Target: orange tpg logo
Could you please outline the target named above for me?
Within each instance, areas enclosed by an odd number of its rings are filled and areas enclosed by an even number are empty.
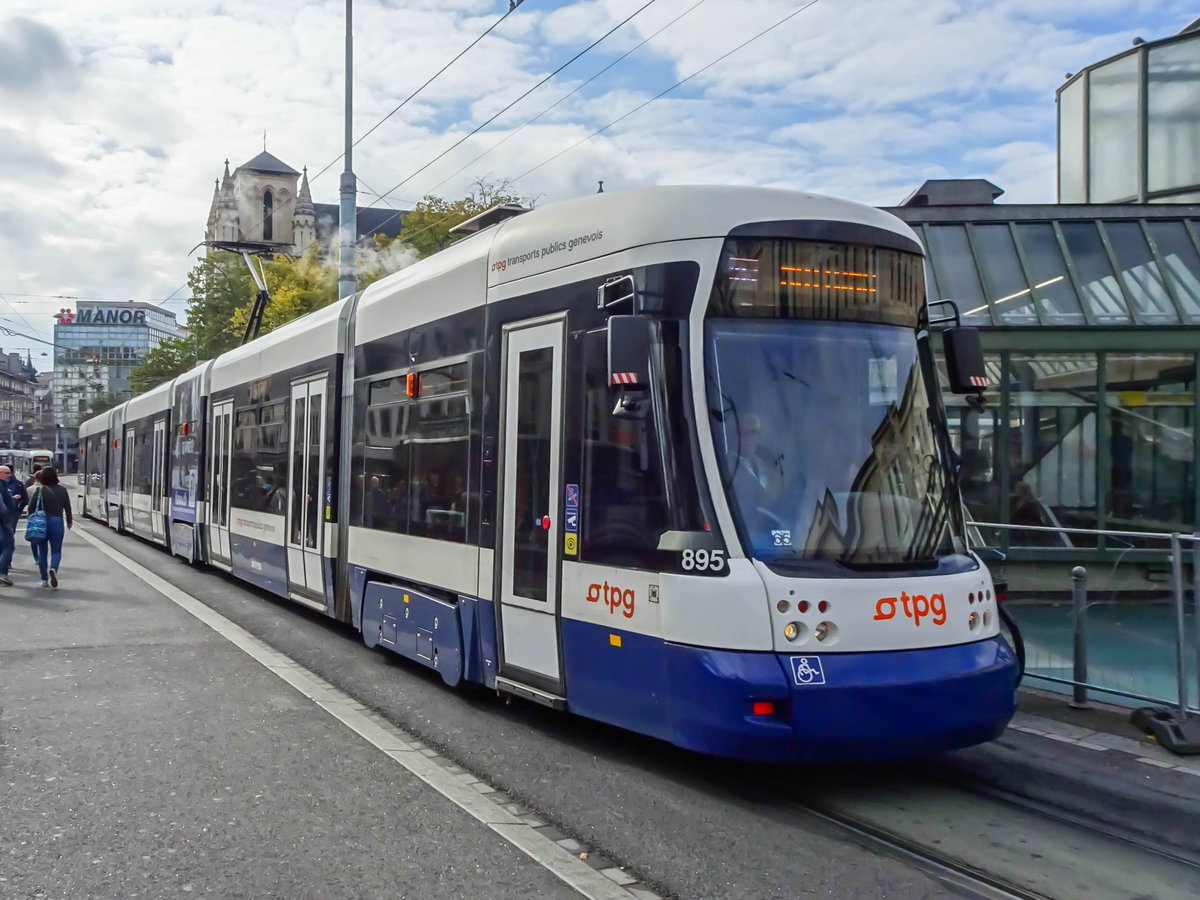
[[[920,594],[910,596],[902,592],[899,597],[882,598],[877,601],[874,620],[888,620],[896,617],[898,605],[903,611],[904,615],[913,620],[915,626],[920,627],[923,618],[932,616],[932,624],[939,626],[947,622],[947,613],[944,595],[937,593],[928,597]]]
[[[593,603],[603,602],[611,614],[619,612],[626,618],[633,618],[635,607],[635,591],[627,589],[622,589],[605,581],[603,585],[594,583],[588,586],[587,601]]]

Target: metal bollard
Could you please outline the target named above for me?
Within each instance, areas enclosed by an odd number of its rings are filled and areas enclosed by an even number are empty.
[[[1184,589],[1183,585],[1181,540],[1179,533],[1171,533],[1172,586],[1176,617],[1176,648],[1178,707],[1178,721],[1183,721],[1187,715],[1187,698],[1188,690],[1187,679]]]
[[[1197,706],[1200,706],[1200,532],[1195,532],[1193,536],[1192,552],[1193,580],[1193,611],[1196,646],[1197,680]]]
[[[1086,684],[1088,679],[1087,640],[1087,597],[1086,568],[1077,565],[1072,571],[1072,595],[1074,616],[1073,685],[1073,698],[1070,704],[1074,709],[1090,709]]]

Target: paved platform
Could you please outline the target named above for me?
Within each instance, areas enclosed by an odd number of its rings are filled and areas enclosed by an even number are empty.
[[[40,588],[27,544],[18,548],[13,587],[0,590],[0,896],[63,898],[194,896],[320,898],[431,896],[520,898],[579,896],[559,878],[338,721],[300,692],[77,536],[68,535],[58,591]]]
[[[69,534],[60,591],[39,589],[26,544],[19,547],[15,586],[0,593],[0,897],[229,897],[597,897],[606,900],[653,900],[654,896],[931,898],[958,895],[902,861],[827,834],[795,813],[789,786],[798,773],[705,760],[645,738],[527,704],[506,705],[488,692],[447,689],[436,674],[386,653],[367,651],[353,631],[211,571],[193,569],[145,543],[84,522],[87,539]],[[940,760],[977,781],[1015,790],[1085,818],[1114,822],[1191,848],[1200,807],[1200,769],[1146,741],[1115,708],[1076,713],[1059,697],[1026,691],[1015,726],[998,741]],[[863,769],[820,770],[816,779],[861,795]],[[869,777],[908,784],[903,767],[880,766]]]

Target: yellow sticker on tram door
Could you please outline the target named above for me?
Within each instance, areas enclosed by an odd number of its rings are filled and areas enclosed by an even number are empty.
[[[574,533],[566,533],[564,536],[564,555],[577,556],[578,548],[578,535]]]

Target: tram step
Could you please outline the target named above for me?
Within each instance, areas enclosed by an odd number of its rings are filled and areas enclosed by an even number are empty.
[[[565,709],[566,703],[565,698],[560,696],[498,675],[495,682],[497,691],[514,695],[559,710]]]

